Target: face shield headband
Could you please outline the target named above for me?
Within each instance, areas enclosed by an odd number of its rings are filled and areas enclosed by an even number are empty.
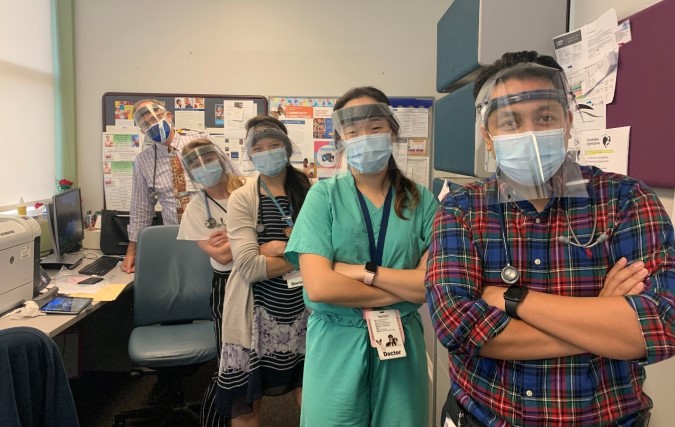
[[[394,115],[389,105],[385,103],[375,103],[373,104],[357,105],[340,109],[333,112],[332,117],[334,129],[334,139],[335,147],[340,151],[344,146],[344,142],[355,138],[361,134],[364,129],[368,134],[385,133],[390,133],[394,135],[398,135],[400,124]],[[390,128],[390,131],[380,130],[384,128],[385,124]]]
[[[228,179],[228,175],[233,176],[239,175],[239,171],[234,166],[230,160],[223,152],[220,148],[212,144],[208,144],[195,147],[182,155],[181,160],[188,175],[197,188],[208,188]]]
[[[248,160],[250,160],[253,153],[253,147],[256,143],[264,138],[271,138],[283,142],[287,156],[289,159],[295,154],[301,153],[299,149],[282,130],[276,127],[263,125],[264,126],[256,126],[248,132],[246,140],[244,157]]]

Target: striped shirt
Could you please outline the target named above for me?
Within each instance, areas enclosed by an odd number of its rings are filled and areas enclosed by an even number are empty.
[[[154,143],[146,147],[136,158],[134,162],[130,216],[130,222],[128,228],[129,240],[135,242],[141,230],[151,224],[155,214],[155,208],[150,199],[151,190],[149,190],[153,185],[153,175],[156,175],[154,179],[154,188],[159,197],[159,202],[161,206],[163,223],[167,225],[178,224],[176,206],[177,201],[173,186],[173,179],[171,169],[171,157],[179,155],[183,147],[192,140],[199,138],[207,138],[208,134],[201,132],[185,130],[177,130],[170,145],[176,150],[170,153],[168,146],[162,143]],[[190,180],[186,177],[186,182],[190,188]],[[157,156],[155,173],[155,149]]]
[[[301,287],[289,289],[286,281],[280,276],[260,282],[254,282],[253,291],[255,305],[264,307],[270,315],[283,322],[285,320],[294,321],[305,309]],[[258,241],[260,245],[274,240],[289,241],[283,231],[287,226],[273,200],[263,194],[260,199],[262,216],[259,221],[267,227],[265,233],[259,236]],[[284,196],[279,196],[275,198],[286,214],[290,213],[288,199]]]
[[[638,411],[651,408],[652,402],[643,391],[645,376],[644,364],[657,362],[671,357],[675,351],[675,337],[673,333],[675,294],[675,246],[672,223],[654,193],[637,180],[589,167],[582,167],[583,176],[589,179],[589,198],[552,198],[543,211],[538,213],[528,201],[500,205],[488,203],[498,192],[495,177],[469,185],[445,198],[435,220],[426,279],[427,299],[437,336],[450,353],[451,392],[464,407],[486,426],[597,426],[601,425],[632,426]],[[643,294],[624,297],[637,314],[648,354],[644,360],[615,360],[588,353],[565,357],[522,361],[490,359],[479,355],[482,346],[505,328],[510,319],[503,311],[487,305],[481,298],[482,286],[505,286],[499,275],[506,263],[500,216],[504,216],[505,231],[512,263],[521,273],[521,284],[533,290],[562,296],[585,297],[598,296],[608,271],[622,256],[631,261],[643,261],[650,273]],[[571,238],[568,223],[582,244],[606,231],[610,239],[589,249],[578,248],[558,241],[560,236]],[[597,230],[593,234],[593,224],[597,219]]]

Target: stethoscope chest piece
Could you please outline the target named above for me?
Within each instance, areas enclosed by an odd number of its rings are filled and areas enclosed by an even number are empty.
[[[214,218],[210,217],[205,221],[205,226],[210,229],[212,229],[216,227],[216,221]]]
[[[520,277],[520,272],[514,267],[508,264],[501,270],[501,280],[505,283],[511,285],[517,283]]]
[[[149,199],[153,206],[157,204],[159,199],[159,196],[154,187],[150,187],[149,189],[148,187],[149,195]]]
[[[261,223],[258,223],[256,226],[256,233],[260,235],[264,234],[266,230],[266,226]]]

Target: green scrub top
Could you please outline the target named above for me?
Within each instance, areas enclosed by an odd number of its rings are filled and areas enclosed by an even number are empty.
[[[359,206],[353,175],[340,175],[329,179],[320,181],[312,186],[306,197],[296,222],[285,252],[286,259],[297,268],[299,254],[308,253],[322,256],[333,262],[340,262],[365,265],[370,259],[368,236],[362,212]],[[420,196],[420,200],[414,211],[404,210],[404,216],[409,220],[403,220],[396,215],[394,207],[396,194],[394,190],[385,241],[382,266],[397,269],[412,269],[417,266],[421,257],[429,246],[433,221],[438,204],[437,200],[429,190],[416,183]],[[304,291],[305,304],[314,312],[342,316],[352,316],[362,318],[361,309],[311,302]],[[374,231],[376,243],[379,238],[379,228],[382,216],[382,206],[378,209],[365,197]],[[402,302],[386,307],[399,309],[402,317],[417,310],[420,304],[408,302]]]

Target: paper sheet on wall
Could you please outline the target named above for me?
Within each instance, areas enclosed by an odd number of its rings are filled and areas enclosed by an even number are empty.
[[[408,141],[408,156],[429,156],[429,149],[428,145],[429,141],[427,138],[409,138]]]
[[[104,162],[104,189],[106,205],[106,209],[125,210],[129,210],[130,206],[132,185],[133,161],[113,161],[109,162]]]
[[[299,151],[295,152],[290,161],[294,166],[305,173],[311,178],[324,179],[334,175],[335,171],[336,153],[332,146],[333,128],[331,116],[334,103],[337,98],[317,97],[273,97],[269,97],[269,107],[270,115],[280,120],[287,127],[289,136]]]
[[[142,134],[138,133],[114,132],[116,133],[106,132],[102,134],[102,157],[103,162],[118,161],[132,161],[141,152],[140,141]],[[137,128],[124,128],[127,130],[132,130]]]
[[[408,157],[406,165],[406,175],[417,183],[422,185],[428,188],[430,183],[429,180],[430,173],[429,166],[429,157]]]
[[[628,162],[630,127],[619,127],[621,128],[602,129],[583,132],[581,144],[581,156],[578,161],[583,164],[595,166],[607,172],[613,172],[626,175],[628,172]]]
[[[583,132],[592,131],[606,128],[606,104],[598,104],[590,105],[580,104],[581,108],[573,110],[573,124],[571,141],[568,146],[568,151],[572,152],[579,162],[581,159],[581,143],[583,139]]]
[[[576,97],[578,102],[593,104],[602,103],[611,103],[614,98],[619,50],[617,40],[617,33],[621,34],[621,28],[617,26],[617,17],[615,9],[610,9],[593,22],[571,32],[566,33],[554,38],[555,55],[558,62],[564,69],[572,90]]]
[[[234,131],[236,131],[245,134],[245,123],[251,118],[257,115],[257,107],[253,100],[245,100],[233,101],[223,100],[223,134],[229,134]]]
[[[175,110],[175,127],[179,128],[195,130],[205,130],[205,112],[202,110]]]
[[[412,137],[427,138],[429,135],[429,110],[425,108],[409,108],[402,107],[398,108],[392,108],[394,114],[401,126],[399,132],[399,137],[404,138],[414,138]]]

